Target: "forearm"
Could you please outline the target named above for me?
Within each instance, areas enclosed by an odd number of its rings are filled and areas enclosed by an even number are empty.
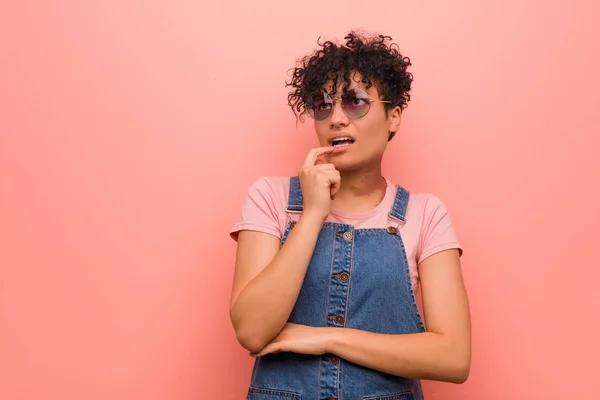
[[[305,213],[299,220],[289,234],[284,244],[273,260],[244,288],[235,301],[231,312],[232,320],[238,339],[243,346],[250,351],[259,351],[281,330],[287,321],[294,306],[303,283],[308,266],[323,222],[322,218],[314,217]]]
[[[381,334],[346,328],[331,328],[331,333],[328,340],[327,351],[353,363],[391,374],[408,378],[425,379],[458,383],[464,382],[468,376],[470,365],[470,351],[463,341],[453,340],[439,333],[427,332],[412,334],[395,335]]]

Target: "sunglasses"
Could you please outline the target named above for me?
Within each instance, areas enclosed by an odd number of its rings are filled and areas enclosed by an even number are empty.
[[[372,102],[391,103],[391,101],[377,100],[371,99],[367,93],[363,90],[356,88],[346,91],[341,97],[341,106],[344,113],[350,118],[356,119],[364,117],[369,111]],[[308,114],[317,121],[321,121],[326,119],[332,114],[334,106],[334,100],[340,100],[340,98],[331,96],[324,91],[314,96],[307,110]]]

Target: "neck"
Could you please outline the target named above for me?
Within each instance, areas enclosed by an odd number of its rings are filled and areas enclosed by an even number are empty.
[[[385,195],[386,189],[386,182],[382,175],[380,166],[368,170],[346,171],[341,173],[341,182],[340,189],[336,194],[333,200],[333,207],[344,211],[361,213],[362,212],[368,212],[380,203]]]

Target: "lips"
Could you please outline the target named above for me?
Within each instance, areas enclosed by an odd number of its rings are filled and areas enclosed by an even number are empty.
[[[331,144],[333,147],[348,146],[352,144],[355,140],[349,136],[341,136],[334,138],[331,140]]]

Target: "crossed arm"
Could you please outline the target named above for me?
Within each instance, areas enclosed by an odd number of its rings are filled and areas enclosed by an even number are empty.
[[[351,362],[384,372],[404,377],[462,383],[467,379],[470,367],[471,351],[471,331],[469,306],[462,276],[458,250],[454,249],[437,253],[422,261],[419,266],[424,315],[427,327],[426,332],[400,335],[382,334],[347,328],[313,327],[286,323],[299,293],[318,233],[314,225],[320,222],[301,218],[281,250],[279,239],[263,232],[241,231],[238,238],[238,250],[231,306],[231,318],[239,341],[254,357],[277,352],[292,352],[317,355],[331,353]]]

